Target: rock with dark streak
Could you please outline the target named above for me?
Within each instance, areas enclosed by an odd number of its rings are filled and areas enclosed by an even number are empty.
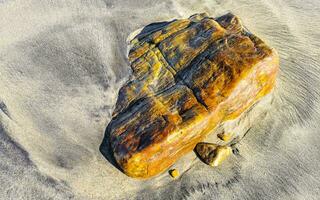
[[[195,150],[202,161],[207,164],[211,166],[215,167],[219,165],[231,154],[232,150],[230,146],[219,146],[215,144],[209,143],[201,142],[196,145]]]
[[[121,88],[112,121],[108,125],[105,138],[100,148],[104,149],[109,142],[115,159],[119,166],[127,176],[141,178],[148,178],[159,174],[167,169],[181,157],[190,151],[220,124],[225,121],[235,119],[273,89],[279,64],[278,56],[275,50],[269,47],[260,39],[246,30],[236,16],[229,14],[216,18],[209,17],[205,14],[196,14],[187,19],[175,20],[167,22],[153,24],[146,27],[131,41],[131,49],[128,56],[133,74],[131,80]]]

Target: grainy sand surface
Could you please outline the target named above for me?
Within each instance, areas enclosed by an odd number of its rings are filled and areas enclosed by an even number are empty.
[[[320,139],[319,135],[320,125],[320,0],[202,0],[95,0],[89,1],[0,0],[0,199],[192,199],[320,199]],[[127,57],[127,37],[134,31],[152,22],[170,20],[174,18],[185,18],[197,12],[206,12],[212,16],[218,16],[230,11],[239,16],[247,28],[279,51],[281,68],[270,109],[256,120],[249,121],[250,130],[238,146],[240,154],[232,157],[219,168],[213,169],[196,160],[184,160],[184,165],[193,165],[180,179],[173,181],[166,175],[147,181],[138,181],[127,177],[105,160],[98,149],[111,115],[116,100],[119,87],[126,81],[130,73]]]

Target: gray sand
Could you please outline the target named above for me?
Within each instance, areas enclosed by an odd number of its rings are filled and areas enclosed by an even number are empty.
[[[0,0],[0,199],[259,199],[317,199],[320,195],[320,139],[319,135],[320,121],[320,2],[316,0],[285,0],[281,1],[271,0],[160,0],[114,0],[70,1]],[[180,160],[188,169],[179,180],[173,181],[165,174],[150,181],[139,181],[129,178],[120,172],[101,155],[99,148],[116,100],[119,87],[126,81],[130,73],[127,57],[127,37],[134,31],[152,22],[183,18],[198,12],[206,12],[213,17],[224,14],[230,10],[242,19],[246,27],[278,50],[281,60],[281,68],[270,109],[256,119],[247,121],[247,126],[251,127],[246,136],[237,146],[240,154],[229,159],[220,167],[213,169],[196,160]]]

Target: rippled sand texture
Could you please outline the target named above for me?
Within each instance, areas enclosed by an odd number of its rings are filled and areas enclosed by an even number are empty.
[[[320,140],[319,134],[320,108],[319,100],[320,90],[320,2],[316,0],[303,1],[293,0],[278,1],[250,0],[219,0],[211,1],[207,0],[153,1],[149,0],[77,1],[64,1],[0,0],[0,199],[177,199],[317,199],[320,194],[320,172],[318,168],[320,157]],[[127,79],[130,73],[127,57],[127,37],[134,31],[152,22],[168,20],[175,18],[185,18],[197,12],[206,12],[211,16],[219,16],[230,11],[240,17],[247,28],[279,51],[280,59],[280,72],[270,111],[258,120],[251,123],[251,128],[244,139],[238,144],[239,156],[233,156],[219,168],[213,169],[197,160],[193,160],[192,167],[179,179],[172,182],[169,176],[142,182],[127,177],[106,160],[99,151],[99,146],[102,140],[106,126],[110,120],[119,89]]]

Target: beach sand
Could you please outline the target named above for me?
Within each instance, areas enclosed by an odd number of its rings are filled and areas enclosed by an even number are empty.
[[[0,0],[0,199],[183,199],[318,199],[320,195],[320,139],[319,135],[320,121],[320,2],[316,0],[299,1],[295,0],[176,0],[104,0],[80,1]],[[241,18],[246,27],[273,47],[278,50],[280,57],[280,70],[275,90],[267,112],[259,115],[257,119],[247,121],[246,127],[250,128],[244,139],[237,145],[239,155],[230,157],[223,165],[217,168],[212,168],[195,159],[181,158],[179,166],[185,166],[183,175],[178,180],[171,180],[167,173],[145,182],[127,177],[106,160],[99,151],[99,146],[102,141],[105,129],[109,121],[116,101],[119,88],[123,85],[130,75],[129,63],[127,59],[127,39],[131,33],[153,22],[168,21],[177,18],[186,18],[195,13],[205,12],[212,16],[219,16],[228,12],[232,12]]]

